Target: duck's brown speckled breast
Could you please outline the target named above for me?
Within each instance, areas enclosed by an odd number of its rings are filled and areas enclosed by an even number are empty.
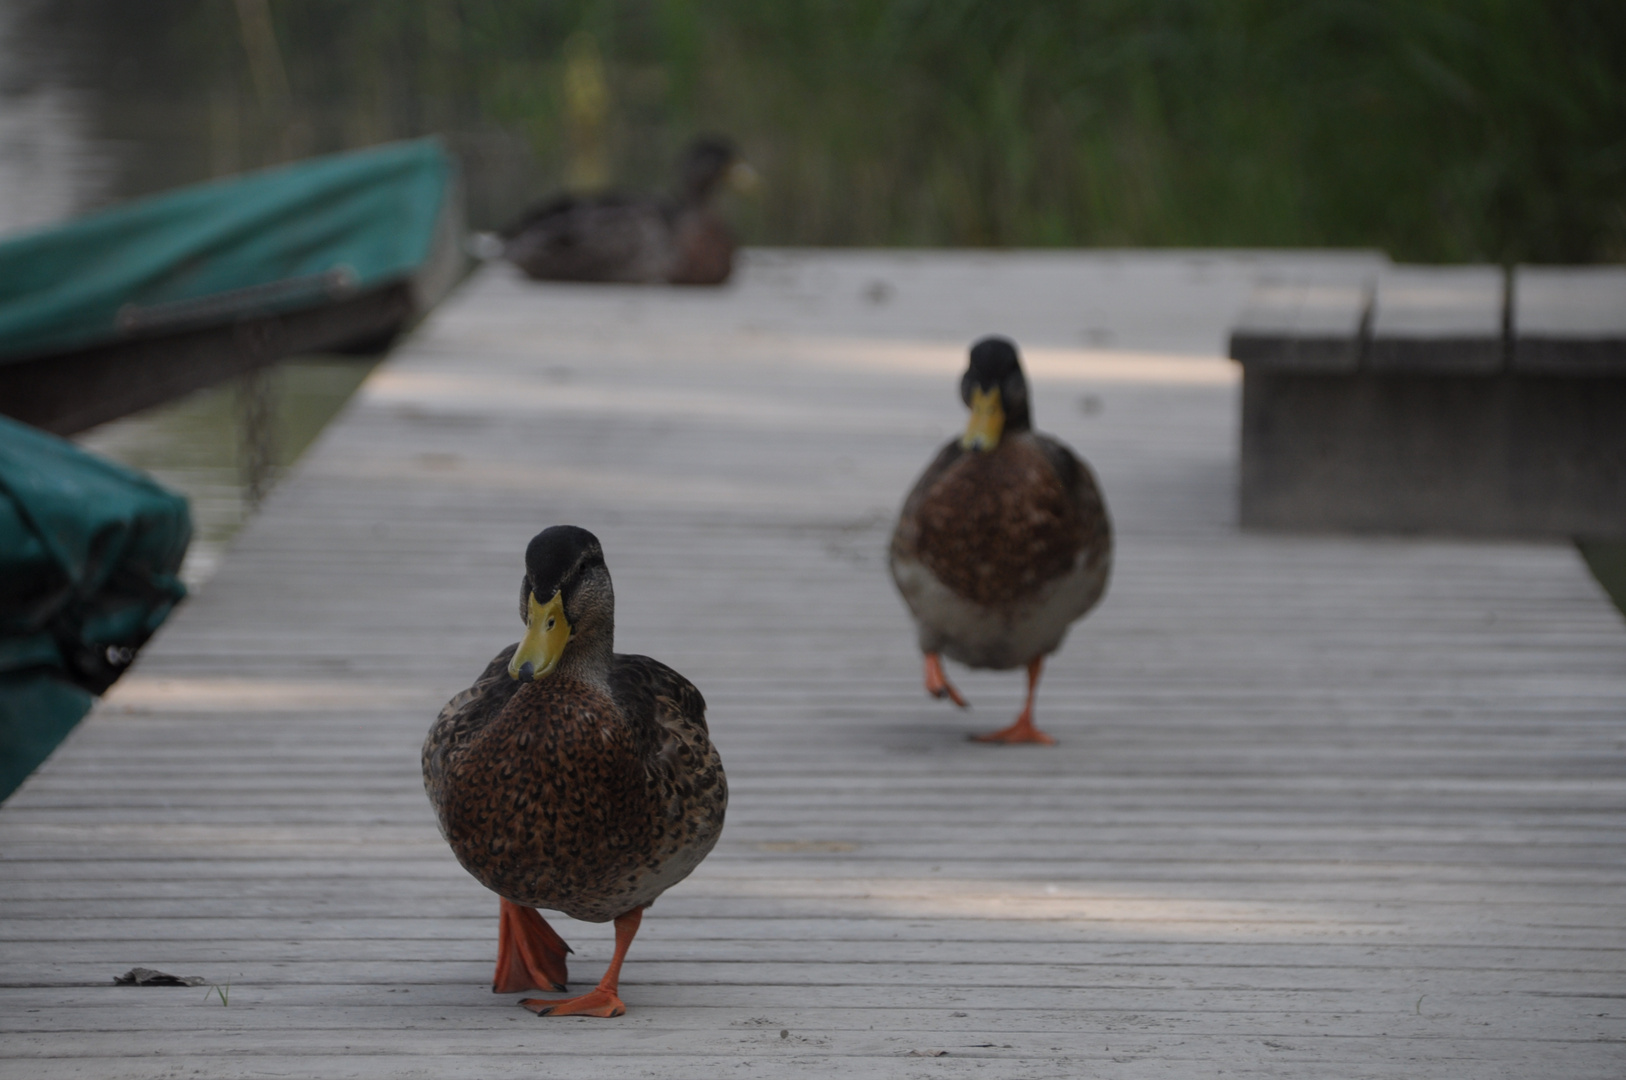
[[[1036,592],[1045,583],[1069,573],[1090,536],[1077,500],[1032,438],[1008,438],[990,453],[964,453],[949,466],[917,503],[914,554],[937,579],[960,596],[985,607],[1001,608]]]
[[[699,745],[680,738],[674,748],[654,716],[642,723],[628,721],[606,693],[584,683],[555,678],[524,685],[509,698],[499,714],[454,746],[440,746],[432,791],[442,830],[460,863],[488,888],[517,903],[557,910],[586,921],[605,921],[647,903],[691,871],[716,842],[726,798],[720,768],[700,720]],[[692,775],[674,776],[681,763]]]

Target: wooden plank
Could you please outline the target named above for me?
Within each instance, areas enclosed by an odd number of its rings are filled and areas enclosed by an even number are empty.
[[[1616,1072],[1626,1031],[1616,1004],[1626,957],[1626,759],[1618,729],[1626,687],[1626,629],[1566,545],[1241,536],[1233,524],[1238,375],[1218,351],[1254,280],[1336,268],[1256,255],[749,253],[729,291],[537,287],[492,270],[475,279],[381,369],[243,532],[218,574],[165,628],[131,675],[0,812],[0,1076],[341,1075],[956,1076],[1605,1077]],[[448,857],[421,794],[416,750],[433,712],[517,632],[513,587],[523,544],[542,525],[570,519],[601,534],[617,586],[619,645],[669,661],[701,685],[731,780],[730,824],[712,857],[653,908],[627,962],[621,1022],[548,1024],[489,992],[494,901]],[[1101,476],[1121,542],[1110,596],[1046,669],[1039,716],[1063,741],[1051,752],[995,752],[962,738],[1015,712],[1018,676],[965,672],[969,716],[924,698],[908,622],[885,577],[884,547],[900,493],[963,416],[954,392],[968,337],[994,328],[1026,345],[1038,422],[1082,450]],[[229,1007],[195,992],[114,988],[110,978],[136,964],[231,982]],[[578,979],[594,978],[610,953],[610,928],[561,920]]]
[[[1516,269],[1513,287],[1513,365],[1516,370],[1553,374],[1626,376],[1626,267],[1551,267],[1521,266]]]
[[[658,1080],[700,1080],[746,1069],[759,1074],[796,1074],[826,1065],[855,1080],[987,1076],[992,1065],[1003,1075],[1062,1080],[1084,1075],[1117,1075],[1153,1078],[1215,1074],[1214,1058],[1243,1063],[1252,1076],[1370,1078],[1409,1062],[1413,1070],[1445,1074],[1472,1069],[1476,1077],[1511,1080],[1543,1072],[1558,1057],[1576,1075],[1610,1078],[1618,1061],[1605,1044],[1559,1040],[1516,1044],[1495,1054],[1487,1045],[1427,1036],[1409,1039],[1374,1036],[1343,1040],[1315,1040],[1290,1025],[1250,1039],[1225,1030],[1146,1034],[1147,1021],[1137,1018],[1091,1032],[1099,1037],[1087,1047],[1066,1049],[1043,1038],[1027,1040],[1021,1052],[985,1050],[986,1042],[949,1041],[950,1051],[922,1037],[880,1036],[834,1046],[829,1038],[803,1036],[780,1049],[773,1041],[779,1031],[772,1017],[756,1016],[762,1023],[756,1038],[731,1037],[731,1053],[546,1054],[547,1066],[562,1076],[606,1070]],[[536,1077],[538,1050],[472,1053],[467,1042],[452,1046],[426,1042],[381,1050],[369,1045],[311,1051],[293,1037],[244,1052],[218,1043],[187,1059],[200,1074],[232,1080],[341,1075],[361,1079],[410,1077]],[[173,1077],[166,1049],[143,1047],[150,1059],[116,1052],[64,1061],[42,1058],[28,1060],[29,1076],[44,1080],[91,1075],[134,1061],[129,1077]]]
[[[1331,374],[1353,373],[1359,367],[1363,346],[1363,334],[1371,310],[1372,286],[1369,282],[1344,283],[1300,279],[1260,283],[1254,290],[1231,332],[1229,356],[1245,365],[1266,369]]]
[[[1504,367],[1503,335],[1506,297],[1502,270],[1495,267],[1443,267],[1395,266],[1379,275],[1373,304],[1369,366],[1376,372],[1487,375]]]

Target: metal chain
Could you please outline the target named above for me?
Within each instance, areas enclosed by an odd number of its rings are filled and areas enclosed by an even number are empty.
[[[271,365],[252,368],[239,377],[237,398],[238,402],[241,470],[246,500],[251,508],[257,507],[274,482],[275,460],[275,441],[274,424],[276,407]]]

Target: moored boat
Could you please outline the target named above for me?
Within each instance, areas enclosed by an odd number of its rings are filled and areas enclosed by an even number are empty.
[[[318,158],[136,200],[0,243],[0,413],[58,434],[70,434],[294,355],[320,351],[379,351],[434,304],[459,278],[463,269],[461,197],[454,164],[437,140],[424,139]]]

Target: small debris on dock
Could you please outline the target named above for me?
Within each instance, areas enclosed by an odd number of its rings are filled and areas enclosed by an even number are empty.
[[[114,976],[113,983],[119,985],[192,987],[205,984],[207,979],[196,976],[177,976],[153,969],[135,966],[122,976]]]

